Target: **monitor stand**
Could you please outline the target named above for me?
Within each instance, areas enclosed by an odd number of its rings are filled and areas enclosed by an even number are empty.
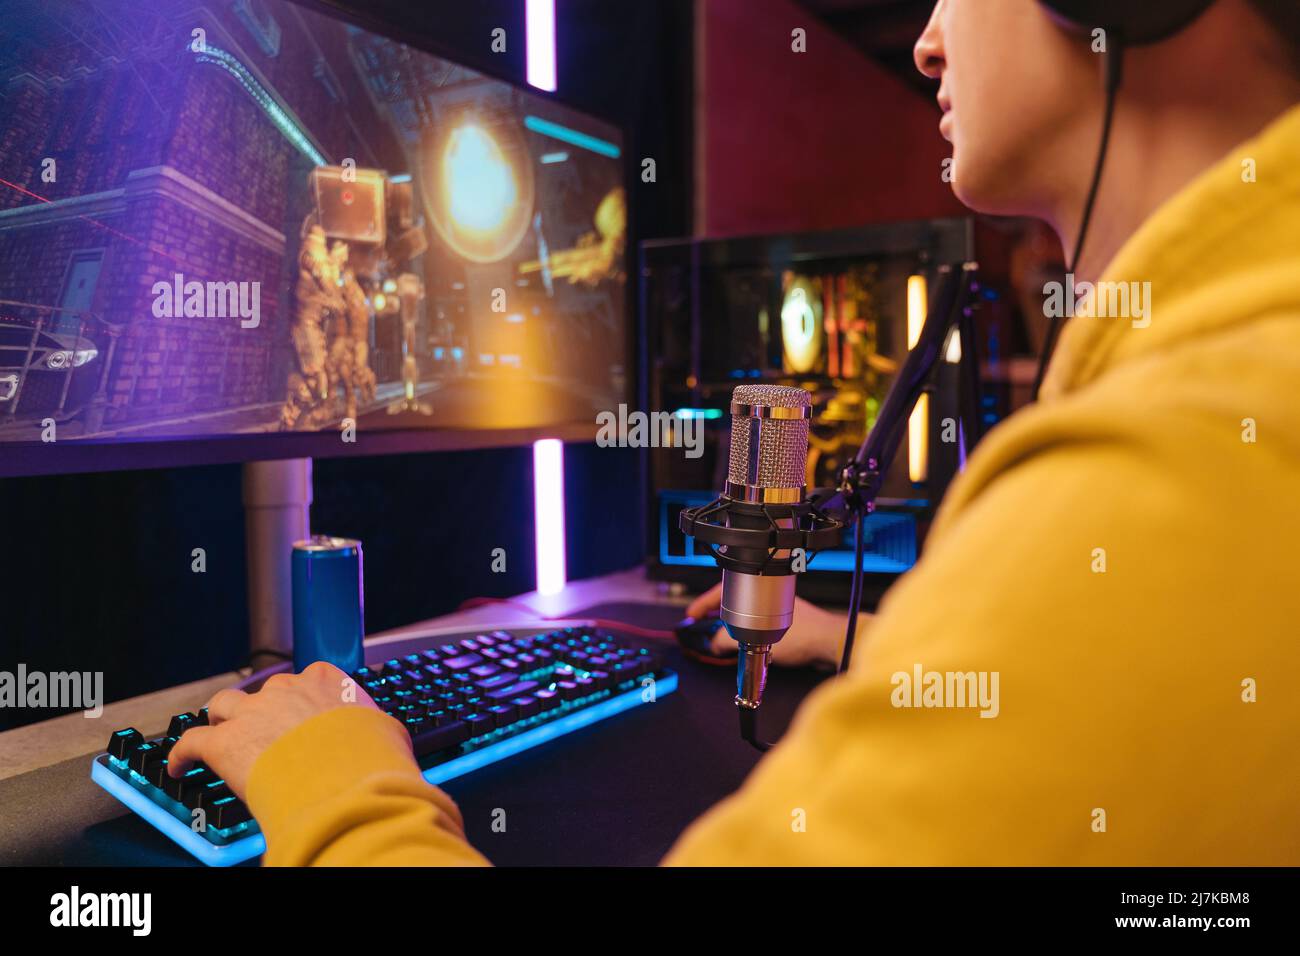
[[[250,462],[243,465],[242,493],[246,519],[247,575],[250,625],[250,651],[272,650],[291,656],[293,647],[291,554],[293,543],[310,537],[310,506],[312,502],[312,463],[310,457],[284,460]],[[254,665],[266,665],[269,660],[255,660]]]

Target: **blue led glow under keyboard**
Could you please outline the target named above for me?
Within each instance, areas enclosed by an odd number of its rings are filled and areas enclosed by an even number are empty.
[[[677,688],[677,674],[665,668],[658,652],[591,624],[580,623],[548,630],[518,626],[479,633],[448,629],[367,645],[367,665],[352,674],[382,709],[405,724],[426,780],[437,785],[670,693]],[[186,728],[207,723],[206,711],[175,716],[166,735],[149,741],[132,727],[114,732],[107,751],[92,760],[92,779],[201,862],[213,866],[233,865],[263,854],[266,842],[255,820],[214,771],[199,765],[177,779],[167,775],[167,754]]]

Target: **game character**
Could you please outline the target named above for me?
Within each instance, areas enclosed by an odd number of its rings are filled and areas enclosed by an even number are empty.
[[[305,234],[299,254],[299,271],[296,287],[291,333],[298,365],[289,373],[287,394],[280,418],[281,431],[320,425],[321,412],[328,414],[327,404],[330,394],[329,379],[326,369],[326,344],[325,331],[328,319],[334,315],[344,316],[346,308],[338,283],[338,267],[327,251],[324,231],[317,225],[312,225]]]
[[[358,402],[367,403],[374,400],[377,386],[376,376],[368,364],[370,310],[365,294],[352,269],[347,266],[349,251],[348,243],[337,241],[330,246],[330,257],[339,277],[340,293],[344,306],[343,310],[333,315],[327,329],[327,351],[326,370],[330,395],[334,396],[338,386],[342,386],[344,397],[344,417],[355,421],[358,413]]]

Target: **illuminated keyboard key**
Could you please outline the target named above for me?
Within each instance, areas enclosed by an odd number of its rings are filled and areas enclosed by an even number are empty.
[[[114,732],[110,739],[107,750],[110,755],[120,760],[126,760],[133,751],[144,743],[143,735],[133,727]]]
[[[247,821],[251,819],[251,815],[245,805],[232,795],[215,801],[208,812],[208,824],[218,829],[226,829]]]
[[[469,729],[463,721],[456,719],[448,721],[441,726],[424,731],[412,738],[413,752],[418,757],[461,744],[470,737]]]
[[[144,743],[135,749],[128,758],[128,764],[132,770],[143,775],[150,764],[165,758],[165,754],[160,746],[155,743]]]
[[[470,653],[448,659],[443,661],[442,666],[446,669],[454,673],[455,672],[466,670],[476,665],[483,663],[483,658],[477,654]]]
[[[529,680],[515,683],[489,691],[486,696],[490,699],[497,702],[505,701],[517,696],[522,696],[530,692],[539,686],[538,682]]]
[[[517,709],[518,719],[525,719],[536,715],[541,712],[541,704],[534,696],[522,696],[513,699],[509,702]]]
[[[543,712],[551,710],[559,706],[562,701],[557,691],[549,688],[544,688],[534,692],[532,695],[535,698]]]

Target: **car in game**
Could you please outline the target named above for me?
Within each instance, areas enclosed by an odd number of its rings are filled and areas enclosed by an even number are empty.
[[[38,415],[60,414],[80,406],[93,390],[95,375],[86,373],[99,356],[99,350],[95,342],[84,334],[59,327],[47,329],[32,320],[0,314],[0,423],[18,417],[28,418]]]

